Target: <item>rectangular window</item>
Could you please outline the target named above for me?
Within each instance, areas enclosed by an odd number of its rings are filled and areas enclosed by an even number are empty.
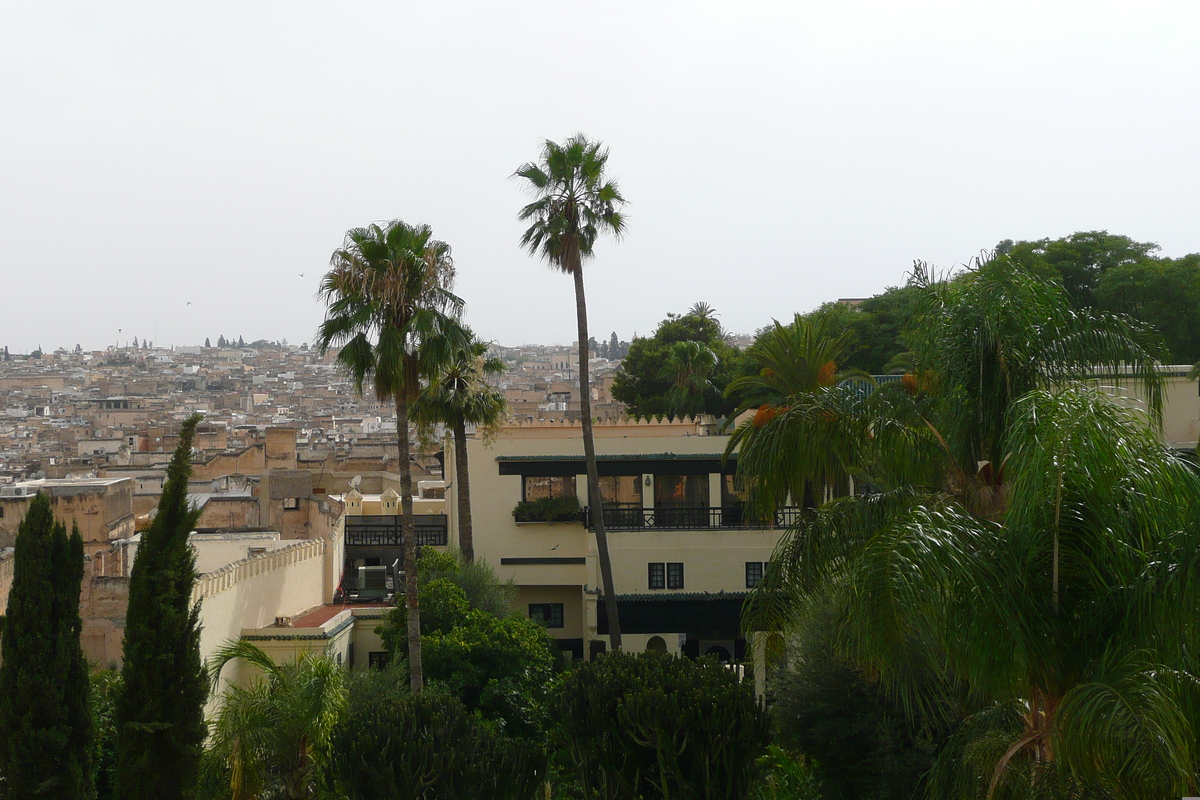
[[[382,670],[387,667],[389,660],[389,654],[385,651],[372,651],[368,653],[368,668],[378,670]]]
[[[704,475],[659,475],[655,477],[655,508],[696,507],[708,508],[709,504],[709,476]]]
[[[529,604],[528,609],[529,618],[540,622],[547,628],[564,628],[564,603],[546,603],[544,604]]]
[[[747,589],[752,589],[758,586],[763,577],[764,571],[764,562],[745,562],[745,585]]]
[[[635,476],[600,476],[599,480],[601,496],[606,506],[615,507],[625,507],[642,508],[642,480],[640,475]]]
[[[545,498],[554,498],[566,496],[576,496],[576,476],[535,477],[526,476],[523,483],[523,499],[527,501],[533,501]]]
[[[684,567],[683,563],[669,563],[666,564],[666,581],[668,589],[684,589]]]
[[[284,498],[283,503],[283,510],[299,510],[300,506],[300,498]]]
[[[660,589],[664,589],[666,585],[665,572],[665,564],[661,562],[648,564],[648,586],[650,590]]]

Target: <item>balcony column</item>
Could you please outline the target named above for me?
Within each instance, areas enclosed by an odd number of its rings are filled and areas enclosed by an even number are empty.
[[[708,490],[709,500],[708,504],[711,509],[719,509],[716,511],[709,510],[709,524],[719,528],[723,525],[722,514],[722,485],[723,475],[720,473],[709,473],[709,479]]]
[[[587,476],[588,475],[584,474],[575,476],[576,486],[576,494],[581,506],[591,506]]]

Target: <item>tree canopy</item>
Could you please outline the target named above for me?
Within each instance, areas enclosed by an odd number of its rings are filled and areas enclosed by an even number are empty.
[[[631,415],[646,417],[669,416],[697,413],[708,413],[720,417],[725,416],[737,405],[723,397],[722,392],[741,367],[739,350],[727,343],[725,332],[708,307],[699,304],[684,314],[669,313],[651,337],[634,337],[614,379],[612,394],[615,399],[626,404]],[[712,358],[699,392],[678,391],[687,382],[678,380],[686,371],[669,369],[673,356],[677,366],[697,363],[674,346],[692,342],[708,350]]]

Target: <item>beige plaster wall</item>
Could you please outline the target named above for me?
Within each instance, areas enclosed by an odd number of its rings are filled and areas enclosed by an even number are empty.
[[[193,592],[193,599],[201,601],[201,656],[207,659],[228,641],[238,639],[245,629],[260,628],[273,624],[275,618],[296,616],[323,603],[332,593],[326,594],[326,557],[330,542],[318,539],[295,542],[265,555],[241,560],[200,576]],[[239,679],[240,673],[236,667],[223,672],[223,683]],[[208,710],[213,711],[215,700]]]
[[[12,585],[14,558],[12,552],[0,556],[0,617],[6,612],[8,598]]]

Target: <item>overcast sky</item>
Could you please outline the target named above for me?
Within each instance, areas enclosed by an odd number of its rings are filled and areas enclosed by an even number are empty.
[[[732,331],[746,332],[839,297],[867,296],[902,281],[914,258],[951,268],[1005,238],[1034,239],[1099,228],[1160,244],[1166,256],[1199,251],[1200,4],[1193,2],[911,2],[422,2],[211,2],[2,3],[0,7],[0,340],[14,351],[81,345],[90,350],[135,337],[178,346],[224,336],[310,341],[324,313],[314,291],[346,229],[389,218],[429,224],[453,249],[468,320],[483,337],[506,344],[571,342],[575,331],[572,282],[522,252],[515,215],[526,198],[511,172],[538,155],[541,142],[582,131],[610,146],[610,170],[630,200],[628,234],[621,242],[601,241],[586,276],[592,334],[648,334],[665,314],[706,300]]]

